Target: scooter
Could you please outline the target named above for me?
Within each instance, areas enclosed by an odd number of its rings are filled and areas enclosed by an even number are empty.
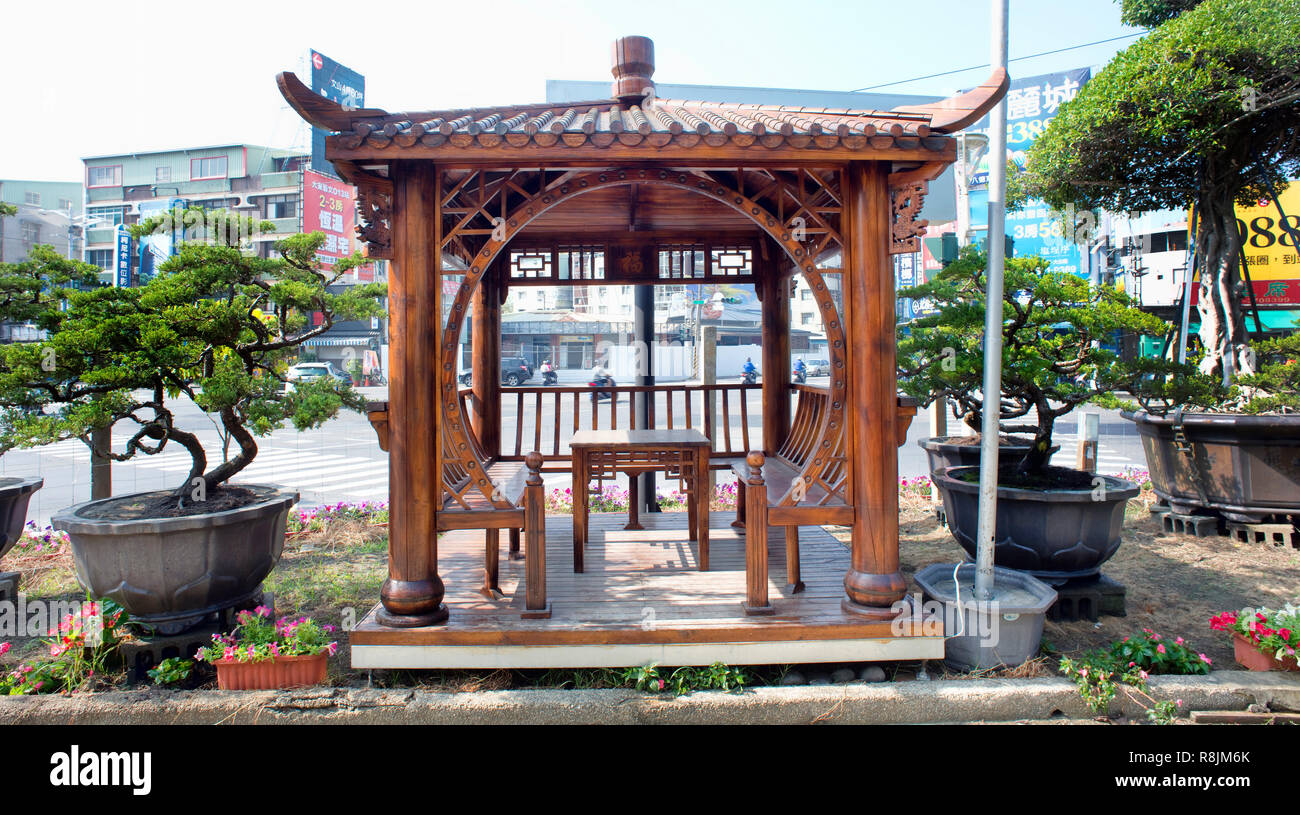
[[[614,387],[616,384],[612,376],[603,376],[587,383],[589,387]],[[601,399],[613,399],[614,395],[612,391],[596,391],[592,393],[592,401],[595,402]]]
[[[742,384],[755,384],[757,381],[757,373],[752,371],[748,372],[742,372]]]
[[[558,380],[555,370],[543,371],[542,377],[543,385],[546,386],[557,384]]]
[[[797,369],[793,371],[793,379],[796,384],[804,384],[806,381],[806,369],[802,370]]]

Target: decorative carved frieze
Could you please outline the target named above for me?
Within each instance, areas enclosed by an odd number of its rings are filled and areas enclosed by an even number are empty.
[[[391,228],[393,198],[391,186],[379,184],[358,184],[358,223],[356,230],[360,240],[366,244],[367,248],[366,254],[371,258],[392,259]]]
[[[929,221],[917,218],[921,211],[928,188],[928,182],[918,181],[891,188],[892,212],[892,230],[891,253],[919,252],[919,238],[924,234]]]

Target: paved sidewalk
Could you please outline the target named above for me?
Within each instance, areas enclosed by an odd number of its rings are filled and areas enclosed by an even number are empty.
[[[53,696],[0,698],[0,726],[10,724],[527,724],[879,724],[1093,720],[1072,683],[1064,678],[919,681],[803,687],[763,687],[741,694],[698,692],[677,698],[625,690],[521,690],[448,693],[400,689],[312,688],[283,692],[169,691],[146,689],[71,697]],[[1300,675],[1219,670],[1205,677],[1154,676],[1149,684],[1155,699],[1182,699],[1184,710],[1243,710],[1256,703],[1276,710],[1300,711]],[[1141,719],[1141,710],[1130,704],[1124,713]]]

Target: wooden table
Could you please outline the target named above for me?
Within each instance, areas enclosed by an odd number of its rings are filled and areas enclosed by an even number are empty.
[[[575,433],[570,442],[572,463],[574,570],[584,572],[583,556],[589,533],[588,518],[588,496],[590,480],[614,479],[620,472],[630,475],[631,528],[640,528],[637,518],[637,476],[646,472],[663,472],[686,483],[688,499],[688,527],[690,539],[698,542],[698,570],[707,571],[709,567],[709,511],[710,499],[708,487],[710,440],[696,429],[662,429],[658,430],[585,430]]]

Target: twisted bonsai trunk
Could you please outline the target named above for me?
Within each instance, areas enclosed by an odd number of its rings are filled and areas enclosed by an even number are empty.
[[[1250,351],[1241,304],[1244,288],[1239,261],[1241,251],[1233,195],[1226,184],[1204,185],[1198,197],[1197,259],[1200,271],[1198,311],[1202,320],[1198,333],[1206,354],[1198,366],[1202,374],[1221,376],[1226,385],[1236,376],[1256,372],[1254,356]]]

